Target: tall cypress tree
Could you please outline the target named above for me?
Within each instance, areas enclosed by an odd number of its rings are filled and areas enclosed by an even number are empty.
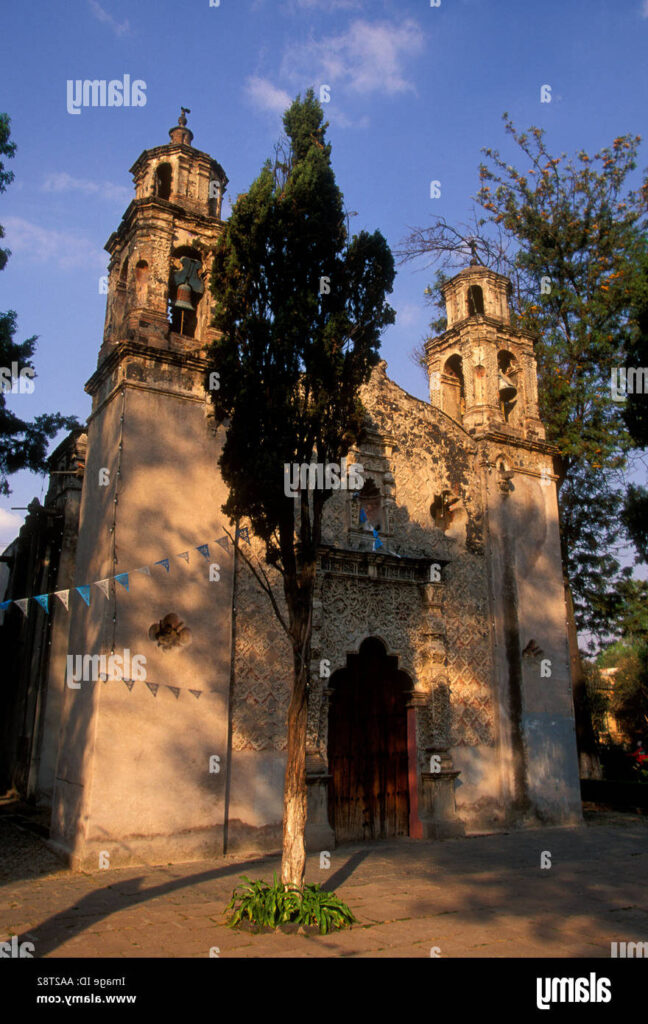
[[[221,335],[208,350],[209,370],[220,374],[220,389],[212,392],[217,414],[229,420],[219,468],[230,493],[223,510],[231,519],[247,518],[265,546],[266,561],[282,575],[285,616],[270,587],[259,578],[291,643],[293,663],[293,684],[287,720],[287,759],[284,794],[282,883],[302,888],[305,862],[304,838],[307,804],[305,756],[313,596],[324,506],[332,491],[325,487],[301,488],[296,499],[284,493],[284,467],[303,463],[338,464],[362,435],[363,410],[358,393],[378,359],[380,333],[395,317],[385,298],[394,285],[393,255],[379,231],[347,237],[342,195],[335,180],[321,107],[310,89],[303,100],[298,96],[283,117],[288,147],[284,163],[268,160],[246,194],[239,196],[215,254],[212,289],[215,300],[214,325]]]

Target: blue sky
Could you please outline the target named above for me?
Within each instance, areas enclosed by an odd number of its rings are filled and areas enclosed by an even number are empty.
[[[508,111],[519,128],[546,127],[549,147],[556,152],[595,151],[623,133],[646,134],[648,0],[442,0],[437,8],[422,0],[242,0],[137,0],[68,0],[64,3],[34,2],[3,6],[2,110],[10,114],[17,155],[8,165],[16,180],[0,198],[0,218],[12,256],[0,279],[0,308],[17,310],[20,339],[38,334],[35,393],[10,398],[13,407],[29,416],[52,409],[87,417],[91,405],[82,388],[95,367],[103,326],[106,297],[98,292],[107,257],[103,247],[133,195],[128,170],[143,150],[165,143],[182,105],[189,107],[195,146],[219,160],[229,177],[228,201],[247,189],[281,132],[281,113],[298,92],[328,84],[331,98],[326,107],[334,168],[352,217],[352,230],[379,228],[395,248],[411,226],[425,226],[434,214],[455,222],[468,219],[482,146],[493,146],[517,159],[503,131],[501,113]],[[426,398],[425,380],[408,355],[425,334],[430,314],[422,293],[433,273],[411,265],[399,269],[392,301],[398,320],[384,335],[383,352],[391,376],[411,393]],[[78,79],[121,80],[125,73],[146,83],[145,106],[84,108],[75,116],[67,111],[66,82]],[[8,511],[45,492],[42,478],[25,473],[13,477],[13,494],[0,502],[0,547],[14,536],[23,514]],[[430,180],[441,181],[441,198],[430,200]],[[552,102],[540,103],[540,86],[551,85]],[[648,146],[641,144],[639,169],[648,165]]]

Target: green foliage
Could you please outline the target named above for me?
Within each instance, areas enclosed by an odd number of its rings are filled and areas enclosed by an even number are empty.
[[[263,566],[258,572],[242,552],[290,640],[293,657],[293,686],[288,713],[282,879],[302,887],[304,862],[303,828],[306,812],[305,742],[313,599],[324,504],[332,494],[330,474],[324,488],[304,489],[295,497],[285,493],[286,467],[312,462],[338,465],[363,434],[365,415],[358,393],[377,363],[381,332],[395,317],[384,296],[393,288],[394,268],[391,252],[379,231],[348,237],[342,197],[333,172],[322,109],[310,89],[303,100],[298,97],[283,117],[287,141],[279,144],[246,194],[239,196],[215,251],[212,281],[217,339],[207,349],[207,388],[211,372],[218,371],[221,389],[211,393],[217,417],[228,420],[219,467],[230,493],[222,511],[232,519],[249,518],[254,534],[264,542],[266,561],[282,575],[287,615],[281,610]]]
[[[615,667],[619,669],[614,678],[614,688],[610,703],[611,710],[618,721],[628,735],[639,737],[648,735],[648,640],[635,637],[619,641],[606,649],[599,659],[601,667]]]
[[[633,329],[627,345],[626,362],[627,367],[637,367],[648,368],[648,255],[644,255],[633,301]],[[648,489],[638,485],[630,484],[626,493],[622,519],[636,549],[638,561],[648,562]],[[623,409],[623,416],[627,427],[635,443],[643,449],[648,448],[648,397],[645,392],[635,392],[627,396],[627,401]]]
[[[404,254],[406,260],[426,254],[454,272],[472,258],[511,278],[512,325],[534,337],[538,369],[540,414],[547,429],[547,439],[558,447],[559,503],[562,547],[578,625],[598,637],[606,625],[601,615],[622,576],[618,557],[630,520],[636,524],[646,506],[627,508],[627,521],[620,519],[624,497],[623,473],[630,451],[642,442],[634,431],[638,419],[648,423],[645,395],[639,396],[626,417],[623,404],[612,400],[611,373],[626,365],[647,365],[646,348],[636,349],[643,334],[638,321],[648,310],[646,215],[648,200],[648,176],[633,191],[627,181],[635,169],[639,136],[623,135],[592,157],[582,151],[569,160],[565,153],[553,157],[546,144],[544,131],[536,127],[520,133],[508,115],[504,114],[505,130],[518,148],[521,169],[502,157],[497,149],[487,148],[480,169],[480,187],[475,199],[485,214],[463,231],[438,220],[410,235]],[[646,536],[635,530],[635,540]]]
[[[593,727],[599,739],[607,732],[606,716],[610,710],[610,703],[608,697],[601,687],[601,681],[600,668],[593,662],[584,659],[582,664],[589,709]]]
[[[10,141],[10,119],[6,113],[0,113],[0,154],[12,159],[16,151],[16,144]],[[12,182],[14,178],[14,174],[11,170],[6,172],[4,162],[0,160],[0,192],[4,192],[8,184]],[[2,270],[6,264],[10,252],[9,250],[0,248],[0,270]],[[0,239],[4,237],[4,229],[0,224]]]
[[[319,884],[307,885],[301,890],[296,887],[281,885],[275,873],[272,886],[261,880],[253,881],[246,876],[240,876],[246,884],[237,887],[226,909],[234,911],[227,923],[231,928],[246,920],[259,927],[269,927],[276,928],[284,924],[295,923],[304,926],[318,926],[321,934],[326,934],[335,929],[346,928],[357,921],[347,905],[334,894],[322,890]]]
[[[629,484],[625,497],[622,514],[622,521],[629,534],[636,549],[638,561],[648,562],[648,488],[639,485]]]
[[[238,198],[215,255],[212,288],[215,299],[214,325],[221,335],[208,350],[209,366],[220,373],[221,389],[213,394],[217,413],[230,419],[220,465],[230,492],[224,511],[232,517],[249,516],[254,532],[266,542],[268,560],[291,572],[296,502],[284,495],[284,464],[310,462],[315,450],[317,462],[339,462],[362,432],[363,412],[357,393],[378,360],[379,334],[395,317],[384,296],[393,286],[393,259],[382,234],[362,232],[348,241],[342,199],[331,165],[322,111],[310,90],[303,101],[298,98],[283,117],[290,147],[286,173],[279,181],[269,160],[247,193]],[[331,492],[315,492],[312,524],[305,521],[302,505],[299,555],[306,563],[314,557],[321,505]],[[320,282],[325,279],[331,291],[321,294]]]
[[[10,494],[8,476],[24,468],[41,473],[46,469],[48,443],[62,428],[71,429],[79,425],[76,417],[67,417],[57,413],[37,415],[32,421],[24,420],[7,408],[5,391],[0,389],[0,495]],[[33,336],[21,343],[14,341],[16,326],[16,313],[11,310],[0,314],[0,367],[10,368],[15,361],[21,369],[33,369],[32,359],[37,338]],[[16,149],[15,143],[9,141],[10,131],[10,118],[5,114],[0,114],[0,153],[10,158],[14,156]],[[13,172],[4,171],[4,164],[0,161],[0,193],[14,178]],[[9,250],[0,249],[0,269],[4,268],[10,254]],[[4,238],[4,230],[0,224],[0,238]]]
[[[617,477],[633,444],[619,404],[611,400],[611,372],[626,364],[626,350],[632,334],[632,308],[641,285],[641,268],[645,253],[644,226],[648,180],[636,191],[624,189],[627,177],[635,168],[639,137],[621,136],[592,158],[582,150],[575,161],[552,156],[545,145],[544,132],[537,128],[519,134],[506,114],[505,127],[531,164],[522,172],[508,164],[495,150],[485,150],[491,166],[480,165],[481,187],[476,200],[491,214],[491,221],[515,237],[514,307],[516,325],[536,338],[541,416],[546,425],[548,439],[559,447],[560,505],[563,551],[574,597],[577,622],[597,633],[602,607],[621,577],[614,546],[621,541],[620,516],[624,496]]]

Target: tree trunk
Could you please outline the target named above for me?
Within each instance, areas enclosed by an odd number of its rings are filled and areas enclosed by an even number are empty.
[[[571,590],[566,582],[565,589],[570,660],[579,768],[580,778],[600,779],[602,775],[595,732],[593,727],[591,712],[580,655]]]
[[[309,676],[310,648],[310,614],[306,623],[299,631],[300,636],[295,643],[293,655],[294,663],[294,675],[293,690],[289,707],[287,725],[287,757],[284,792],[283,839],[281,877],[282,884],[303,888],[305,868],[305,854],[304,835],[307,813],[306,756],[307,717],[307,687]]]

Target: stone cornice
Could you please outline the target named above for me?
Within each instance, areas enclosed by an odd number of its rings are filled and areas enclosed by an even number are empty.
[[[192,353],[182,352],[150,346],[134,341],[128,340],[119,343],[102,361],[85,386],[85,391],[91,395],[95,393],[103,380],[128,356],[137,356],[200,373],[205,373],[208,364],[206,359]]]
[[[224,224],[221,218],[194,212],[179,205],[155,196],[149,196],[138,199],[133,199],[125,211],[118,227],[109,237],[104,247],[105,251],[111,253],[115,244],[130,228],[138,213],[142,212],[148,207],[167,215],[171,214],[175,219],[192,221],[202,225],[204,230],[210,230],[215,236],[220,233],[218,229]]]
[[[359,578],[419,585],[424,584],[434,587],[441,587],[440,583],[430,583],[429,571],[431,564],[444,568],[450,560],[431,556],[426,557],[396,556],[379,552],[334,548],[330,546],[322,546],[318,549],[319,571],[324,573],[354,578]]]
[[[491,430],[483,434],[479,439],[499,445],[510,445],[532,451],[550,455],[558,455],[561,451],[557,446],[549,442],[541,440],[536,441],[526,438],[514,436],[510,434],[498,431]]]
[[[528,342],[533,346],[536,340],[533,335],[513,327],[498,319],[482,314],[464,318],[456,323],[450,328],[435,338],[428,339],[425,344],[426,353],[432,346],[451,341],[462,334],[468,326],[475,327],[479,325],[485,325],[494,329],[497,333],[506,335],[521,341]]]

